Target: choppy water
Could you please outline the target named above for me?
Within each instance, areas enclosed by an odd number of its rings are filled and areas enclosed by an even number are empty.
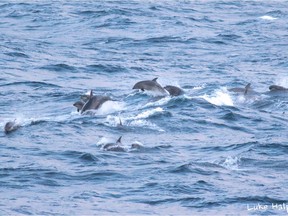
[[[0,211],[1,215],[56,214],[71,215],[110,215],[143,214],[147,215],[240,214],[287,214],[286,209],[272,208],[273,204],[288,204],[287,140],[288,100],[287,94],[270,94],[268,85],[276,84],[288,87],[287,40],[288,1],[76,1],[5,1],[0,2],[0,84],[1,128],[9,121],[15,120],[21,127],[10,134],[0,133]],[[183,96],[158,98],[148,93],[136,92],[131,88],[137,81],[152,79],[159,76],[159,83],[177,85],[186,91]],[[114,101],[106,103],[92,115],[80,115],[72,104],[90,89],[96,94],[110,96]],[[257,94],[249,95],[230,93],[228,89],[234,87],[244,87],[249,81]],[[102,146],[110,141],[115,142],[121,135],[124,152],[106,151]],[[268,206],[266,210],[252,209],[260,205]],[[140,148],[130,148],[133,143],[139,144]],[[124,126],[119,126],[120,118]]]

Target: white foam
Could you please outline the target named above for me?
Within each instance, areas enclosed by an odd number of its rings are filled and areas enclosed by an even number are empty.
[[[116,140],[111,139],[113,138],[101,137],[100,139],[96,144],[97,146],[101,146],[109,143],[116,143]]]
[[[156,113],[160,112],[164,112],[163,108],[159,107],[156,108],[151,110],[149,110],[145,111],[139,114],[135,117],[132,119],[144,119],[149,117],[155,114]]]
[[[212,95],[208,95],[206,94],[202,96],[199,97],[202,98],[209,102],[210,103],[219,106],[234,106],[233,100],[232,99],[230,95],[227,90],[227,88],[223,88],[216,90]]]
[[[277,77],[275,81],[275,84],[278,85],[288,88],[288,76],[286,77],[282,77],[284,76],[280,77]]]
[[[92,113],[94,115],[105,115],[113,113],[119,111],[124,110],[125,106],[126,105],[122,102],[114,101],[106,101],[106,102],[102,104],[100,108],[96,110],[87,110],[87,112]]]
[[[125,125],[126,120],[124,119],[126,118],[122,118],[118,116],[108,115],[107,114],[106,121],[107,123],[112,126],[116,126],[120,125],[120,121],[122,124],[123,125]]]
[[[259,17],[264,20],[276,20],[277,18],[271,16],[266,15]]]
[[[239,163],[240,159],[236,156],[235,157],[229,156],[228,156],[223,163],[219,164],[229,170],[238,170],[239,168]]]
[[[168,103],[171,99],[170,95],[169,97],[166,97],[162,98],[159,100],[152,102],[147,103],[144,107],[157,106],[162,106]]]
[[[165,132],[165,130],[164,130],[155,124],[143,119],[135,119],[137,120],[132,120],[129,125],[129,126],[144,127],[142,126],[149,128],[153,130],[156,130],[160,132]]]

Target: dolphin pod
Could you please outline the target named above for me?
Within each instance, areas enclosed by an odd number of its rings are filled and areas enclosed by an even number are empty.
[[[132,143],[130,147],[129,148],[125,148],[122,143],[121,138],[122,140],[122,136],[120,136],[116,142],[108,143],[103,145],[102,148],[103,150],[107,151],[124,152],[131,150],[135,150],[143,148],[142,144],[141,144],[137,142]]]
[[[146,80],[138,82],[134,85],[132,89],[139,89],[143,91],[147,91],[158,92],[164,95],[167,95],[169,92],[169,95],[174,96],[176,96],[180,95],[184,93],[184,91],[178,87],[174,86],[168,85],[163,88],[157,81],[158,78],[154,78],[153,80]]]

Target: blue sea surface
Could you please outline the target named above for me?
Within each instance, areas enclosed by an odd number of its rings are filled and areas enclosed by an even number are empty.
[[[0,7],[0,128],[0,215],[236,215],[288,215],[288,92],[269,92],[269,85],[278,85],[288,88],[288,1],[203,1],[175,0],[145,1],[141,0],[87,1],[39,1],[1,0]],[[134,83],[144,80],[151,80],[157,77],[161,86],[170,85],[178,86],[185,91],[184,95],[159,97],[152,92],[133,90]],[[81,115],[72,104],[91,91],[96,95],[110,96],[112,100],[104,103],[98,110]],[[122,135],[121,151],[110,151],[104,146],[115,142]],[[255,92],[247,94],[228,91],[232,88],[243,88],[249,83]],[[7,121],[14,121],[19,128],[11,133],[4,133],[4,127]]]

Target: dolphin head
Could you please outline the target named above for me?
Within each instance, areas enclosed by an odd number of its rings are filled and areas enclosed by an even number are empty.
[[[74,103],[73,106],[75,106],[77,108],[77,112],[78,112],[83,108],[84,104],[84,102],[80,101],[78,101]]]
[[[269,85],[269,90],[272,91],[284,91],[288,90],[288,89],[282,86],[275,85],[271,85],[270,87]]]
[[[9,133],[19,128],[20,126],[16,124],[16,123],[15,119],[14,121],[9,121],[5,124],[4,129],[5,133]]]
[[[141,82],[139,82],[134,85],[132,89],[142,89],[140,90],[144,91],[143,81]]]

